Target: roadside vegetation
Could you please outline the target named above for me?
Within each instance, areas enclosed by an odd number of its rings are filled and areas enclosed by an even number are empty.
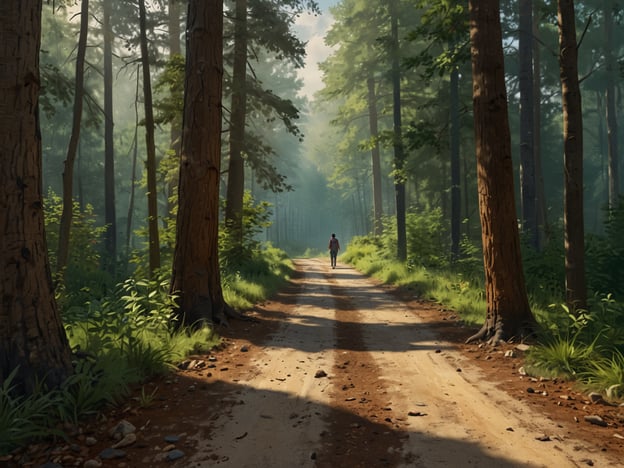
[[[170,270],[164,268],[150,279],[139,260],[146,257],[137,252],[132,256],[138,263],[127,265],[133,271],[116,285],[114,278],[101,270],[99,248],[104,229],[97,228],[91,206],[81,210],[76,203],[69,265],[63,278],[57,278],[57,300],[62,309],[63,320],[74,358],[74,373],[59,389],[48,389],[43,381],[32,394],[26,397],[14,384],[13,373],[0,388],[0,457],[32,441],[52,437],[63,437],[110,406],[125,402],[132,392],[141,394],[140,400],[146,402],[154,396],[146,392],[144,384],[152,378],[168,373],[189,355],[208,351],[220,343],[218,332],[211,324],[198,324],[194,327],[180,327],[175,318],[176,296],[170,293]],[[244,246],[238,248],[229,244],[227,231],[220,234],[220,247],[223,290],[227,303],[236,310],[244,310],[272,295],[289,277],[292,271],[292,263],[283,251],[255,240],[255,236],[266,221],[266,205],[253,206],[253,201],[248,197],[246,206]],[[49,251],[54,260],[57,226],[60,215],[60,199],[50,192],[46,206]]]
[[[606,400],[620,401],[624,398],[624,253],[620,237],[624,223],[624,203],[620,202],[619,206],[609,213],[602,234],[589,237],[586,242],[588,284],[593,292],[587,310],[571,310],[565,306],[563,237],[559,229],[553,228],[548,245],[544,251],[536,252],[525,246],[523,250],[524,269],[531,306],[538,323],[528,354],[526,370],[531,375],[563,378],[576,381],[584,390],[601,393]],[[482,259],[480,247],[464,238],[460,259],[451,263],[441,211],[434,210],[426,213],[407,215],[408,262],[404,263],[396,260],[396,236],[392,219],[385,223],[383,235],[354,237],[340,259],[367,274],[410,291],[417,297],[439,303],[455,311],[465,324],[482,325],[486,312]]]

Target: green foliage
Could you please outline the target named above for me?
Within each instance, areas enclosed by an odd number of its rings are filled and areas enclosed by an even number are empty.
[[[552,231],[549,241],[542,251],[537,251],[530,247],[528,243],[523,238],[522,247],[523,267],[524,267],[527,290],[532,298],[542,304],[547,304],[560,298],[564,297],[565,291],[564,279],[565,275],[564,267],[565,263],[564,256],[564,251],[563,232],[560,228]]]
[[[270,296],[289,278],[293,270],[293,264],[283,251],[268,244],[262,249],[256,250],[251,258],[235,272],[231,272],[223,277],[223,294],[227,303],[237,309],[247,309]]]
[[[257,240],[257,236],[266,228],[270,226],[270,204],[267,202],[261,202],[256,205],[250,192],[246,190],[243,200],[243,208],[242,231],[241,235],[242,243],[237,240],[238,236],[231,232],[231,228],[227,227],[221,227],[219,234],[220,265],[225,275],[235,273],[243,265],[253,270],[259,267],[253,264],[258,261],[263,262],[257,256],[262,246],[261,242]]]
[[[580,373],[579,376],[582,382],[582,387],[588,391],[594,391],[602,394],[610,401],[624,401],[624,356],[621,351],[616,351],[611,355],[598,358],[589,363],[587,370]]]
[[[624,244],[621,239],[624,231],[624,197],[621,197],[614,208],[606,211],[604,230],[604,235],[588,235],[586,239],[586,250],[587,280],[588,286],[591,290],[602,293],[611,293],[620,299],[624,299]]]
[[[68,264],[64,275],[57,275],[56,297],[62,309],[82,304],[92,298],[99,298],[104,296],[113,283],[113,279],[101,269],[100,244],[107,227],[97,225],[97,221],[92,206],[87,204],[82,210],[78,202],[74,202],[70,240],[70,246]],[[46,237],[51,265],[56,265],[56,257],[58,246],[59,229],[63,206],[62,199],[50,189],[44,203],[46,232]]]
[[[59,401],[57,392],[49,392],[41,385],[37,385],[35,391],[29,396],[18,395],[15,388],[12,384],[18,369],[15,369],[5,380],[0,388],[0,455],[6,454],[16,447],[24,445],[31,441],[54,435],[59,436],[61,432],[53,428],[55,422],[54,413]]]

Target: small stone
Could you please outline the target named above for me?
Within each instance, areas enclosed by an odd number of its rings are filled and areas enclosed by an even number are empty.
[[[110,429],[109,434],[113,439],[120,440],[127,434],[135,432],[137,428],[133,424],[126,420],[121,420],[117,425]]]
[[[240,351],[244,353],[249,351],[249,346],[247,345],[242,345],[240,349]]]
[[[85,444],[89,447],[91,447],[97,444],[97,440],[95,437],[89,436],[85,438]]]
[[[523,375],[521,376],[526,376],[527,374],[527,373],[524,367],[523,366],[518,369],[518,374]]]
[[[174,444],[180,441],[180,437],[176,435],[166,435],[163,440],[169,444]]]
[[[601,394],[596,392],[592,392],[588,395],[590,400],[593,403],[602,403],[605,401],[604,400]]]
[[[130,433],[125,436],[122,439],[112,446],[113,449],[116,449],[126,447],[131,445],[135,443],[137,439],[137,437],[135,433]]]
[[[515,354],[513,350],[508,350],[504,353],[504,357],[513,358],[515,357]]]
[[[514,429],[512,427],[508,427],[507,426],[506,431],[510,432],[514,432]]]
[[[408,416],[418,417],[421,416],[426,416],[426,413],[425,413],[418,411],[409,411],[408,414]]]
[[[535,389],[531,387],[528,387],[526,391],[528,392],[526,393],[531,393],[529,394],[535,393]]]
[[[546,441],[550,441],[552,439],[547,435],[543,435],[536,437],[536,440],[544,442]]]
[[[522,343],[518,344],[517,344],[515,348],[520,351],[525,352],[529,350],[530,348],[530,346],[526,344]]]
[[[169,461],[174,461],[179,459],[185,456],[185,453],[180,450],[176,449],[168,452],[166,458]]]
[[[99,457],[104,460],[109,459],[114,459],[123,458],[126,456],[126,452],[120,449],[106,448],[100,452]]]
[[[592,424],[604,427],[608,426],[607,422],[603,420],[600,416],[596,415],[586,415],[588,416],[584,416],[584,420]]]
[[[311,452],[310,457],[311,460],[316,460],[317,458],[317,456],[316,452]]]
[[[584,463],[589,466],[594,466],[594,464],[593,460],[587,458],[585,459],[580,460],[581,463]]]
[[[90,460],[86,460],[83,465],[83,468],[99,468],[102,466],[102,462],[96,459],[88,459]]]
[[[320,378],[327,377],[327,373],[323,370],[317,370],[314,376],[316,378]]]

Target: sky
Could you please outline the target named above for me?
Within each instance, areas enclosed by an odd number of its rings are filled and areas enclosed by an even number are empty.
[[[329,7],[338,3],[338,0],[320,0],[318,2],[323,14],[316,16],[307,14],[300,16],[296,22],[296,27],[299,37],[307,43],[306,52],[307,50],[306,64],[304,68],[298,71],[298,75],[304,81],[304,86],[301,92],[311,100],[314,93],[323,87],[321,76],[317,64],[322,61],[331,53],[331,49],[325,45],[324,40],[325,33],[330,27],[334,19],[329,12]]]

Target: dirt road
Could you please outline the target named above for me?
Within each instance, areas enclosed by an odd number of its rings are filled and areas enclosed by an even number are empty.
[[[341,264],[335,269],[329,268],[329,260],[296,260],[298,274],[288,290],[256,312],[258,317],[275,323],[268,337],[253,333],[253,325],[249,325],[250,339],[243,345],[234,342],[226,356],[209,375],[217,382],[206,389],[206,398],[212,401],[210,419],[197,415],[197,426],[189,436],[196,450],[178,466],[263,467],[493,467],[522,466],[533,467],[614,466],[605,454],[586,448],[582,442],[556,437],[562,428],[496,388],[447,343],[422,324],[419,315],[355,270]],[[549,434],[547,442],[536,439]]]

